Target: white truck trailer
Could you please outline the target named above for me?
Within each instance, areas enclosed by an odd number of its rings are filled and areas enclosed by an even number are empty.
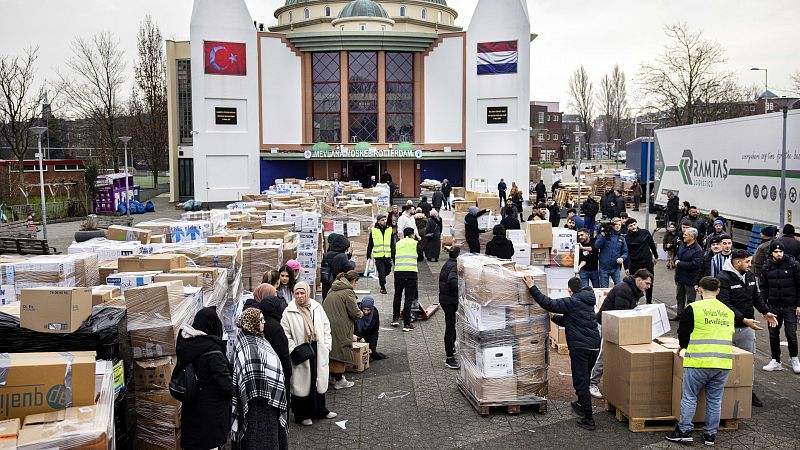
[[[668,191],[673,191],[682,201],[687,201],[702,213],[717,209],[723,217],[732,221],[734,242],[747,246],[752,244],[751,231],[758,231],[763,225],[779,225],[783,118],[781,112],[727,120],[656,130],[655,181],[655,203],[666,205]],[[786,223],[794,224],[800,231],[800,197],[800,109],[788,112],[786,151]]]

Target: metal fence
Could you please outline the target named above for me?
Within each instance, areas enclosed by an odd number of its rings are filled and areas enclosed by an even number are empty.
[[[47,216],[48,220],[53,220],[76,217],[82,217],[87,215],[87,209],[85,203],[80,200],[71,200],[60,202],[46,202]],[[33,214],[34,221],[41,222],[41,204],[28,204],[26,205],[0,205],[0,208],[8,221],[27,220],[29,210]]]

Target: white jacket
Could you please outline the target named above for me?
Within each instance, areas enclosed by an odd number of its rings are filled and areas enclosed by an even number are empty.
[[[317,366],[317,392],[323,394],[327,391],[329,379],[329,353],[332,347],[331,329],[329,320],[321,304],[310,298],[312,316],[317,342],[316,362]],[[299,345],[306,343],[305,326],[302,316],[295,301],[291,301],[283,313],[281,325],[288,340],[288,348],[290,353]],[[292,394],[299,397],[305,397],[309,395],[311,382],[311,361],[308,360],[299,365],[292,364],[293,368],[291,383]]]

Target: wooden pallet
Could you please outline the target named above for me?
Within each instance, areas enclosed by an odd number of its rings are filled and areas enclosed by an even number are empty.
[[[632,432],[665,432],[674,430],[679,421],[674,416],[670,416],[646,418],[632,418],[625,412],[606,401],[606,410],[610,412],[615,412],[616,419],[620,422],[628,421],[628,429]],[[739,419],[722,419],[718,429],[725,431],[734,431],[739,429]],[[702,430],[703,426],[703,422],[694,422],[694,431]]]
[[[556,349],[557,353],[561,355],[568,355],[569,353],[568,345],[565,343],[559,343],[552,338],[553,337],[548,337],[549,343],[551,347],[551,348]]]
[[[522,407],[530,406],[537,412],[541,414],[545,413],[547,409],[547,400],[543,399],[536,401],[511,401],[489,402],[480,402],[458,379],[457,386],[461,392],[479,414],[483,416],[488,416],[493,408],[501,408],[506,410],[509,415],[516,415],[521,413]]]

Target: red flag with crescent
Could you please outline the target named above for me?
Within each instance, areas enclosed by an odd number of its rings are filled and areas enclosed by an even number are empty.
[[[204,41],[204,65],[206,74],[235,75],[246,75],[246,43],[238,43],[211,41]]]

